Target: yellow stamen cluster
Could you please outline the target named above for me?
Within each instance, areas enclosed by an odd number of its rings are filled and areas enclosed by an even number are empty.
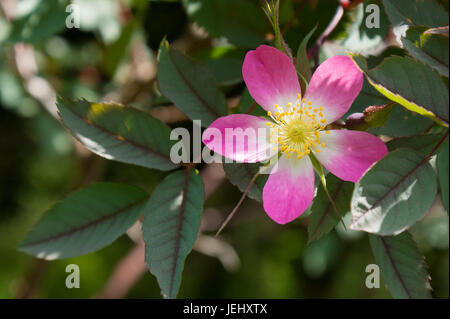
[[[277,143],[279,150],[289,158],[294,154],[299,159],[303,156],[308,154],[312,151],[320,154],[321,148],[325,148],[325,143],[320,140],[321,131],[325,129],[327,121],[323,117],[323,106],[313,106],[311,101],[307,101],[298,94],[296,103],[289,103],[284,107],[275,104],[277,111],[273,113],[269,111],[267,114],[275,122],[267,122],[267,125],[271,127],[270,138],[270,143]],[[329,130],[324,132],[328,134]]]

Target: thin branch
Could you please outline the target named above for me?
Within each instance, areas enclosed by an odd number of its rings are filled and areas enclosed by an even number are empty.
[[[313,56],[315,64],[316,68],[317,67],[319,54],[320,49],[324,42],[335,29],[341,20],[344,14],[344,8],[340,4],[337,8],[335,13],[332,19],[326,28],[321,35],[320,35],[315,44],[308,52],[308,56]]]
[[[145,246],[143,241],[133,247],[129,253],[123,258],[115,268],[111,276],[102,291],[96,296],[93,298],[110,299],[114,299],[121,298],[127,294],[128,292],[141,277],[145,273],[146,267],[144,259],[145,253]]]
[[[239,201],[234,208],[227,218],[223,223],[219,229],[216,234],[216,238],[226,226],[235,214],[245,198],[259,175],[259,173],[256,173],[250,182],[246,189],[242,195]]]
[[[253,103],[245,113],[245,114],[249,114],[256,108],[257,104],[258,103],[254,102]]]

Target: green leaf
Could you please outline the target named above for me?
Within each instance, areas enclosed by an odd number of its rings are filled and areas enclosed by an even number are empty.
[[[424,156],[410,149],[399,149],[390,153],[370,168],[363,176],[356,185],[353,193],[351,206],[352,220],[351,228],[380,235],[394,235],[403,232],[426,214],[434,201],[437,190],[436,179],[433,169]]]
[[[23,42],[28,43],[35,44],[44,40],[65,29],[65,23],[68,13],[65,12],[68,1],[50,0],[42,0],[36,2],[36,7],[29,12],[31,13],[12,21],[12,28],[6,42],[11,43]]]
[[[185,259],[191,250],[197,237],[204,200],[204,188],[202,180],[197,172],[187,170],[175,172],[169,175],[156,187],[148,204],[145,209],[145,214],[143,224],[143,237],[146,244],[146,252],[145,259],[150,272],[155,275],[165,298],[176,298],[181,282],[181,277]]]
[[[381,237],[382,236],[370,235],[369,237],[372,250],[386,285],[393,297],[397,299],[418,299],[431,298],[429,278],[423,256],[418,249],[416,244],[411,236],[407,231],[397,236]]]
[[[369,105],[383,105],[389,103],[390,100],[388,99],[380,93],[364,78],[363,86],[361,91],[351,106],[350,110],[343,116],[346,117],[352,113],[363,112]]]
[[[406,148],[414,150],[424,155],[428,154],[444,135],[437,133],[432,134],[420,134],[406,137],[396,138],[389,141],[386,145],[388,147],[389,153],[393,151],[400,148]]]
[[[440,27],[449,24],[448,13],[436,1],[432,0],[382,0],[385,6],[385,10],[393,26],[404,25],[421,25],[431,27]]]
[[[242,65],[245,54],[244,50],[233,48],[235,47],[224,46],[222,47],[216,47],[195,53],[192,57],[196,60],[201,61],[211,72],[221,85],[233,85],[242,82]]]
[[[245,48],[254,48],[266,41],[264,35],[270,31],[266,22],[263,12],[256,1],[229,0],[225,1],[221,0],[182,0],[190,19],[203,27],[214,37],[225,37],[232,43]]]
[[[27,236],[19,248],[20,251],[48,260],[68,258],[85,254],[98,250],[110,244],[134,224],[142,212],[145,204],[149,197],[145,191],[135,186],[113,183],[98,183],[75,192],[51,208],[38,222]]]
[[[308,42],[313,34],[317,28],[317,24],[303,39],[297,51],[296,60],[296,68],[298,73],[301,74],[308,83],[312,75],[310,62],[308,58],[307,52],[307,48]],[[305,94],[307,84],[305,84],[303,80],[300,80],[301,87],[303,95]]]
[[[266,111],[256,103],[249,93],[248,88],[245,88],[242,94],[239,106],[236,111],[240,113],[246,113],[251,115],[260,116],[267,116],[267,111]],[[250,108],[252,108],[252,109],[249,113]]]
[[[216,118],[227,114],[228,110],[224,94],[220,90],[217,81],[208,69],[203,65],[190,59],[186,56],[170,47],[167,41],[163,40],[160,47],[158,58],[159,63],[158,72],[158,81],[162,93],[175,103],[178,108],[189,117],[194,120],[201,120],[203,128],[209,126]]]
[[[441,196],[444,207],[449,213],[449,144],[448,139],[443,148],[437,157],[436,162],[437,171],[440,184]]]
[[[388,34],[389,30],[389,23],[388,18],[381,4],[381,0],[367,0],[353,10],[348,10],[347,15],[354,21],[348,29],[348,36],[344,39],[343,44],[344,47],[351,52],[366,53],[372,52],[381,45]],[[378,21],[378,25],[374,24]]]
[[[313,153],[309,154],[309,157],[313,166],[314,170],[317,174],[323,187],[327,190],[326,185],[325,172],[324,174],[323,168],[321,164],[314,155]]]
[[[414,58],[428,65],[435,70],[439,72],[442,76],[449,77],[449,37],[439,34],[427,33],[428,28],[424,27],[412,27],[407,30],[406,36],[401,39],[404,47]]]
[[[241,192],[245,191],[253,177],[258,173],[259,169],[262,165],[259,163],[225,163],[224,161],[223,166],[227,177],[232,184],[238,187]],[[268,174],[261,174],[250,189],[247,196],[259,202],[262,202],[262,192],[268,177]]]
[[[437,72],[430,69],[423,64],[406,57],[391,57],[386,59],[377,67],[369,70],[367,66],[367,62],[362,56],[353,55],[352,58],[355,63],[365,74],[370,83],[381,93],[391,100],[400,104],[406,108],[412,111],[428,117],[443,125],[448,126],[449,116],[449,95],[448,90]]]
[[[308,227],[308,243],[319,239],[332,230],[339,223],[339,218],[336,214],[328,197],[323,187],[318,187],[318,192],[313,202],[311,209],[311,218]],[[333,199],[338,210],[343,215],[350,210],[350,201],[353,188],[353,184],[339,179],[332,174],[328,174],[327,179],[327,187],[331,197]]]
[[[85,100],[71,101],[64,99],[59,99],[57,103],[59,113],[65,125],[78,140],[94,153],[111,160],[162,170],[170,170],[175,168],[179,165],[173,163],[170,158],[170,150],[174,142],[170,140],[170,130],[168,126],[146,113],[133,108],[111,103],[93,103]]]
[[[392,137],[402,137],[409,136],[422,133],[430,127],[434,122],[428,118],[422,116],[414,112],[408,110],[398,104],[394,104],[391,112],[386,122],[382,126],[376,127],[371,127],[367,130],[371,133],[377,135],[384,135]]]

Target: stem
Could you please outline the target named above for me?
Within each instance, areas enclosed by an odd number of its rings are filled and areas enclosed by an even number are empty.
[[[324,175],[322,166],[320,163],[313,154],[310,154],[310,158],[314,168],[318,175],[319,175],[321,183],[326,194],[333,208],[340,220],[345,230],[347,230],[345,223],[344,223],[342,215],[339,212],[334,202],[334,201],[330,195],[326,185],[326,180],[325,175]]]
[[[314,46],[309,50],[308,55],[311,56],[311,54],[314,58],[315,67],[317,67],[318,63],[319,52],[321,47],[324,42],[337,26],[342,18],[344,14],[344,9],[341,4],[337,8],[335,13],[332,19],[326,28],[317,40]]]
[[[235,214],[245,198],[248,193],[255,182],[257,177],[259,176],[259,172],[257,173],[256,173],[252,179],[241,197],[239,201],[227,218],[223,223],[217,232],[215,236],[217,237],[226,226]]]
[[[422,162],[429,160],[429,159],[439,147],[446,139],[447,138],[449,134],[449,130],[447,130],[447,131],[443,136],[436,144],[433,148],[426,156]]]
[[[347,229],[342,216],[339,212],[336,206],[334,201],[330,195],[327,188],[325,184],[322,183],[326,194],[330,201],[333,207],[333,208],[340,219],[341,222],[343,226],[345,231],[347,231]]]
[[[253,103],[245,113],[248,114],[249,114],[256,108],[257,104],[258,103],[254,102]]]

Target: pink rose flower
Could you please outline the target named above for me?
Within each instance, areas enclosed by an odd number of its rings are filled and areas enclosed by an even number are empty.
[[[387,154],[387,148],[380,139],[366,132],[345,130],[326,130],[326,125],[339,119],[349,108],[361,90],[363,82],[363,76],[348,56],[335,56],[328,59],[319,66],[313,75],[303,99],[294,63],[285,54],[270,46],[262,45],[255,50],[248,52],[243,63],[243,77],[251,95],[258,104],[266,110],[270,120],[246,114],[237,114],[225,116],[215,120],[203,134],[202,140],[212,150],[228,158],[242,162],[255,162],[267,160],[270,156],[267,150],[273,148],[281,150],[277,170],[271,173],[263,190],[263,206],[268,215],[277,223],[285,224],[299,217],[310,205],[314,196],[314,169],[308,154],[312,153],[331,173],[345,181],[357,182],[368,168]],[[248,141],[244,145],[236,145],[235,138],[212,139],[213,131],[220,131],[222,136],[226,136],[225,129],[270,129],[270,136],[264,141]]]

